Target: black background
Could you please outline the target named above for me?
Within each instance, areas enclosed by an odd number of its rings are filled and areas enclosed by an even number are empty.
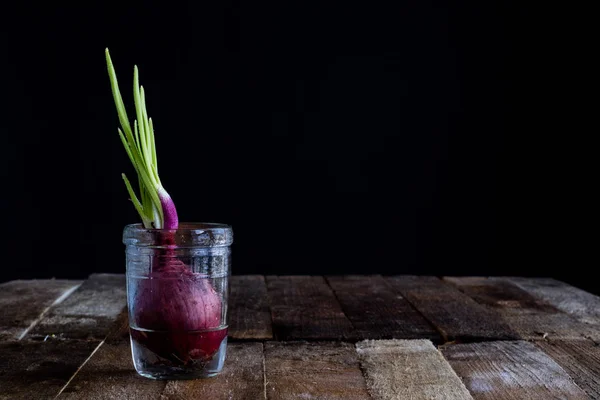
[[[80,278],[94,272],[125,272],[121,234],[124,224],[139,221],[120,178],[121,171],[136,179],[116,133],[118,124],[105,67],[104,48],[109,46],[127,105],[132,106],[132,67],[139,65],[150,114],[155,123],[161,180],[176,202],[181,220],[223,222],[235,228],[234,273],[321,274],[349,273],[554,276],[598,293],[600,289],[592,274],[597,268],[595,194],[597,153],[590,140],[597,132],[597,93],[592,86],[596,45],[585,19],[590,10],[501,1],[446,2],[413,0],[384,3],[276,2],[81,2],[72,6],[18,2],[2,10],[0,28],[2,92],[0,161],[2,226],[0,280],[55,277]]]

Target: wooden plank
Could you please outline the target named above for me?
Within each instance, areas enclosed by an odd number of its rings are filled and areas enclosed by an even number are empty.
[[[577,339],[590,338],[594,340],[600,340],[600,330],[576,320],[568,314],[563,313],[551,305],[533,296],[506,280],[480,277],[445,277],[444,280],[453,284],[476,301],[496,311],[509,326],[520,335],[522,339],[532,340],[539,339]]]
[[[128,332],[128,327],[123,320],[119,320],[120,329],[113,331],[98,349],[72,378],[60,394],[57,399],[88,400],[112,399],[137,400],[158,400],[166,385],[166,381],[160,381],[144,378],[138,375],[133,365]]]
[[[560,399],[578,400],[588,399],[587,395],[581,390],[558,364],[533,344],[525,341],[499,341],[465,344],[450,345],[442,349],[443,354],[463,381],[476,400],[537,400]]]
[[[247,275],[245,276],[232,276],[230,280],[229,313],[229,338],[234,339],[245,340],[249,339],[258,340],[267,340],[273,338],[271,323],[271,315],[268,300],[266,285],[263,275]]]
[[[81,284],[81,281],[63,280],[17,280],[0,284],[0,319],[0,340],[18,340],[24,337],[50,307],[59,303]]]
[[[541,300],[536,298],[509,282],[502,280],[484,277],[443,277],[444,280],[455,285],[462,291],[474,299],[479,303],[502,310],[507,309],[556,313],[558,310],[549,304]]]
[[[560,310],[571,315],[580,321],[586,323],[600,325],[600,297],[587,292],[563,282],[548,278],[535,278],[507,277],[506,279],[536,297],[539,298]]]
[[[470,394],[450,366],[429,340],[387,340],[373,341],[369,340],[355,344],[367,381],[367,385],[372,396],[375,400],[410,399],[446,400],[459,400],[472,399]]]
[[[302,399],[341,400],[361,400],[370,399],[354,348],[351,344],[340,342],[319,343],[277,342],[267,342],[265,346],[266,390],[267,399],[272,400]]]
[[[209,379],[186,381],[171,381],[166,385],[160,400],[197,399],[209,399],[222,400],[232,399],[263,400],[265,395],[264,390],[264,380],[263,347],[262,343],[230,343],[227,348],[227,359],[222,374]]]
[[[591,341],[587,340],[555,340],[551,341],[539,341],[535,344],[553,359],[568,373],[578,386],[584,390],[592,399],[596,400],[600,399],[600,347]]]
[[[0,400],[12,400],[51,399],[55,397],[79,367],[89,356],[100,343],[96,341],[68,341],[51,339],[46,341],[31,341],[27,340],[0,342]]]
[[[343,339],[351,336],[353,328],[350,322],[344,314],[334,294],[322,276],[267,276],[266,280],[271,309],[274,333],[279,340],[316,339]]]
[[[430,321],[437,327],[446,341],[464,341],[518,339],[519,337],[499,316],[495,311],[480,305],[475,301],[452,286],[435,277],[429,276],[397,276],[387,278],[387,282],[396,290],[404,296]]]
[[[440,336],[433,326],[416,310],[411,306],[409,302],[389,287],[385,279],[378,275],[373,276],[330,276],[326,278],[341,305],[343,311],[354,327],[353,339],[381,339],[388,338],[405,339],[426,338],[439,341]]]
[[[160,398],[160,394],[167,382],[147,379],[140,376],[135,371],[132,363],[130,345],[125,341],[118,344],[104,343],[86,364],[82,368],[60,395],[58,399],[87,399],[91,400],[102,399],[130,399],[151,400]]]
[[[125,310],[127,301],[125,275],[121,274],[94,274],[64,301],[59,305],[52,308],[30,333],[31,338],[49,335],[68,338],[85,339],[93,338],[103,340],[116,319]]]

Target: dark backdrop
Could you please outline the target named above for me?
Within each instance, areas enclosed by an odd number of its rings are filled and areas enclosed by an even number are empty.
[[[124,272],[122,226],[138,220],[119,175],[122,171],[135,178],[115,130],[118,125],[104,62],[104,47],[110,47],[127,105],[131,105],[132,66],[138,63],[150,113],[156,125],[161,179],[174,198],[182,220],[224,222],[235,227],[234,273],[337,273],[524,275],[550,275],[598,292],[590,275],[599,259],[594,252],[592,213],[595,153],[585,135],[596,111],[585,99],[590,92],[593,51],[590,26],[583,20],[589,10],[557,9],[528,2],[484,1],[462,2],[421,1],[369,2],[224,2],[81,2],[72,6],[18,1],[2,11],[1,98],[2,252],[0,279],[59,277],[83,277],[92,272]]]

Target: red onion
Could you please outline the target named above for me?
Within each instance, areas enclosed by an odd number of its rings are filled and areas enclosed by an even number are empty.
[[[134,319],[135,325],[147,331],[137,331],[134,339],[161,357],[185,364],[195,360],[208,361],[218,349],[228,331],[224,330],[205,331],[217,328],[221,325],[221,314],[222,306],[220,297],[211,284],[206,275],[192,273],[184,263],[178,260],[173,260],[153,274],[150,279],[141,281],[134,301],[135,307]]]

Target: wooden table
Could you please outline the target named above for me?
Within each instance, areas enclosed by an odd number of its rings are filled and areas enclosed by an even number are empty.
[[[138,377],[132,366],[127,328],[125,276],[96,273],[84,281],[58,280],[14,281],[0,284],[0,399],[245,399],[521,399],[600,399],[600,298],[561,282],[548,278],[482,277],[353,276],[233,276],[231,282],[229,347],[226,367],[219,377],[193,381],[154,381]]]

